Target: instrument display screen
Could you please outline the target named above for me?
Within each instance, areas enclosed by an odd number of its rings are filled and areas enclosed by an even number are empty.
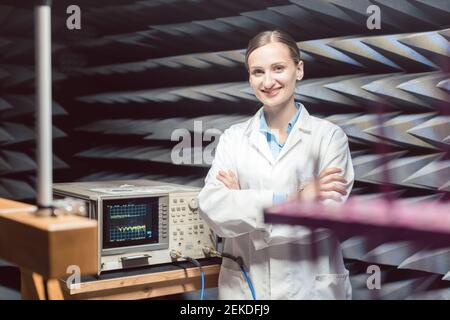
[[[141,198],[106,200],[103,201],[103,248],[105,249],[158,243],[159,237],[158,225],[159,225],[158,197],[149,197],[147,198]]]

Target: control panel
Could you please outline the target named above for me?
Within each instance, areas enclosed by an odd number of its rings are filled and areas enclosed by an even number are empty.
[[[176,250],[180,252],[185,256],[189,256],[193,258],[199,258],[204,257],[203,247],[215,247],[215,241],[214,236],[199,214],[199,209],[197,199],[197,193],[192,194],[177,195],[169,198],[170,242],[169,246],[171,250]]]

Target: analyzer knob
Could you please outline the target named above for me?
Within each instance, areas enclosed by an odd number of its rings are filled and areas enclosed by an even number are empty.
[[[188,205],[191,210],[194,211],[198,209],[198,202],[196,198],[195,198],[191,199],[191,200]]]

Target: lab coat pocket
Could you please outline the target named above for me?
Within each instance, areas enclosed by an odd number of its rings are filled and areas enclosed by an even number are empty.
[[[349,274],[348,269],[345,273],[337,274],[316,274],[313,285],[311,299],[318,300],[346,300],[351,299],[351,288],[349,278]]]
[[[238,265],[234,266],[235,262],[228,259],[224,259],[221,266],[219,277],[219,300],[240,300],[251,299],[251,295],[245,290],[244,283],[245,279],[243,274]]]

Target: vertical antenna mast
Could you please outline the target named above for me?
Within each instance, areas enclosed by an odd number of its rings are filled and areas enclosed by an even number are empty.
[[[51,0],[39,0],[35,6],[35,64],[36,98],[37,115],[36,119],[37,151],[37,205],[42,208],[48,208],[52,206],[52,183],[53,179],[52,174],[52,77],[51,54]]]

